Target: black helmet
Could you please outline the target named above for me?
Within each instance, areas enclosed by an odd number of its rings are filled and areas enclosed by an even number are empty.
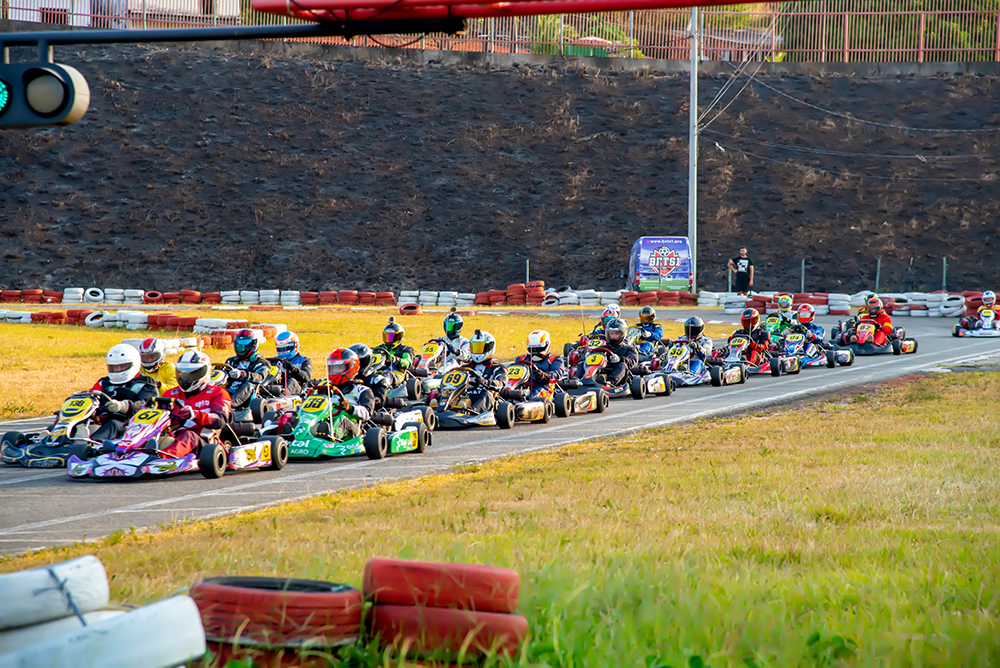
[[[358,343],[351,346],[349,349],[355,352],[358,356],[360,365],[359,367],[358,376],[364,376],[371,364],[371,357],[372,351],[370,347],[362,343]]]
[[[655,309],[651,306],[647,305],[640,310],[639,314],[640,324],[651,324],[655,321],[656,315]]]
[[[618,318],[614,318],[606,325],[605,332],[605,338],[608,344],[612,346],[618,346],[624,341],[627,330],[627,326],[624,320]]]
[[[394,318],[390,316],[389,322],[383,330],[383,343],[388,345],[395,346],[402,342],[405,332],[404,328],[399,323],[395,322]]]
[[[455,307],[452,307],[451,311],[445,318],[443,323],[447,338],[451,339],[455,339],[459,337],[464,323],[462,317],[455,312],[456,311]]]
[[[684,326],[685,335],[689,340],[694,341],[704,333],[705,325],[703,319],[697,316],[692,316],[685,321]]]

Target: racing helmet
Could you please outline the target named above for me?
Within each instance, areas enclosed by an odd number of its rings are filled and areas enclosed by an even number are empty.
[[[606,326],[605,331],[605,339],[608,345],[612,347],[617,347],[623,343],[627,332],[627,325],[624,320],[616,317],[611,320]]]
[[[130,344],[116,344],[109,349],[105,359],[110,383],[118,385],[125,384],[138,376],[140,372],[141,360],[139,351]]]
[[[354,351],[357,355],[359,359],[359,364],[358,375],[363,376],[371,365],[371,361],[372,351],[370,347],[362,343],[351,345],[350,350]]]
[[[640,324],[647,325],[653,324],[656,318],[656,314],[655,310],[652,306],[646,305],[640,310],[639,315]]]
[[[991,307],[995,306],[996,300],[996,296],[994,292],[988,290],[983,293],[981,298],[984,306]]]
[[[455,307],[452,307],[451,312],[445,317],[443,325],[447,338],[453,340],[459,337],[464,323],[462,318],[456,311]]]
[[[705,325],[703,319],[697,316],[692,316],[685,321],[684,326],[685,335],[689,341],[695,341],[704,333]]]
[[[495,338],[489,333],[477,329],[470,341],[470,357],[472,361],[478,364],[483,364],[489,362],[493,357],[495,352],[496,344]]]
[[[811,324],[815,317],[815,308],[810,304],[804,304],[799,307],[797,314],[798,322],[803,325],[807,325]]]
[[[142,368],[149,372],[154,372],[160,368],[166,358],[166,350],[165,345],[162,341],[155,337],[150,337],[143,340],[139,347],[140,358]]]
[[[327,360],[327,376],[330,382],[338,386],[353,381],[359,372],[360,362],[357,353],[349,348],[340,348],[332,351]]]
[[[383,343],[390,346],[394,346],[400,344],[404,338],[405,330],[400,324],[396,322],[394,318],[390,317],[388,323],[384,329],[382,335]]]
[[[606,328],[610,321],[620,317],[620,307],[616,304],[610,304],[605,309],[601,317],[601,325]]]
[[[790,295],[784,294],[778,297],[777,301],[778,309],[781,313],[785,314],[789,314],[791,312],[793,305],[793,299]]]
[[[872,293],[866,300],[865,306],[869,315],[875,316],[883,311],[883,304],[880,298],[876,295]]]
[[[298,354],[300,346],[298,337],[294,332],[284,331],[278,334],[275,340],[275,344],[277,352],[277,357],[281,359],[288,360],[293,359]]]
[[[760,323],[760,314],[755,308],[746,308],[742,313],[740,319],[741,325],[748,332],[752,332],[757,329]]]
[[[243,359],[247,359],[256,353],[258,348],[258,341],[252,330],[248,329],[244,329],[237,332],[233,340],[234,346],[234,350],[238,358]]]
[[[551,347],[551,340],[549,332],[542,330],[536,330],[529,333],[527,340],[527,350],[533,361],[539,362],[546,358]]]
[[[186,393],[193,393],[198,391],[208,384],[212,370],[210,358],[205,353],[198,351],[189,351],[182,354],[176,365],[175,374],[179,388]]]

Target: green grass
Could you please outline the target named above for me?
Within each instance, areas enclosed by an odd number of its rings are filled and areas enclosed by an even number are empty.
[[[206,576],[222,574],[276,574],[359,584],[365,560],[377,555],[493,564],[516,568],[523,576],[519,611],[530,619],[531,639],[516,662],[534,666],[599,667],[1000,666],[1000,479],[997,454],[1000,430],[990,408],[1000,402],[1000,375],[970,373],[938,376],[867,395],[821,402],[803,409],[678,426],[460,469],[452,473],[329,495],[250,514],[168,528],[157,534],[117,533],[102,543],[49,550],[0,562],[4,572],[94,552],[113,575],[112,596],[139,604],[154,600]],[[365,649],[353,650],[350,665],[400,665]]]

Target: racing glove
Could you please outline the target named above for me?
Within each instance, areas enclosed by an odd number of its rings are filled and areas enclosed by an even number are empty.
[[[183,405],[181,406],[176,406],[171,412],[171,416],[181,422],[185,422],[194,419],[195,411],[189,406]]]
[[[547,372],[540,370],[536,370],[537,377],[540,381],[544,382],[548,382],[551,380],[551,376]]]
[[[614,353],[610,353],[607,358],[609,363],[614,364],[618,364],[621,360],[620,356]]]
[[[229,372],[229,377],[234,380],[244,380],[248,377],[248,373],[246,371],[238,369],[231,369]]]
[[[131,408],[131,403],[127,400],[117,400],[111,399],[106,403],[105,408],[109,413],[119,413],[124,414],[129,412]]]

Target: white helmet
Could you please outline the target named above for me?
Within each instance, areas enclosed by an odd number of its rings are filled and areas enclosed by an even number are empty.
[[[548,355],[551,345],[551,339],[549,333],[544,330],[536,330],[529,333],[527,341],[527,351],[535,362],[541,361]]]
[[[130,344],[117,344],[110,349],[106,356],[106,362],[109,380],[114,384],[119,385],[127,383],[137,377],[140,372],[140,352]]]
[[[201,390],[209,381],[211,374],[211,360],[207,355],[199,351],[188,351],[181,355],[176,365],[175,373],[179,388],[186,393],[192,393]]]
[[[477,363],[484,363],[493,358],[496,345],[495,338],[489,333],[477,329],[470,340],[470,353],[471,360]]]
[[[155,337],[150,337],[143,340],[139,347],[142,368],[150,372],[155,372],[163,363],[166,357],[165,345],[162,341]]]

